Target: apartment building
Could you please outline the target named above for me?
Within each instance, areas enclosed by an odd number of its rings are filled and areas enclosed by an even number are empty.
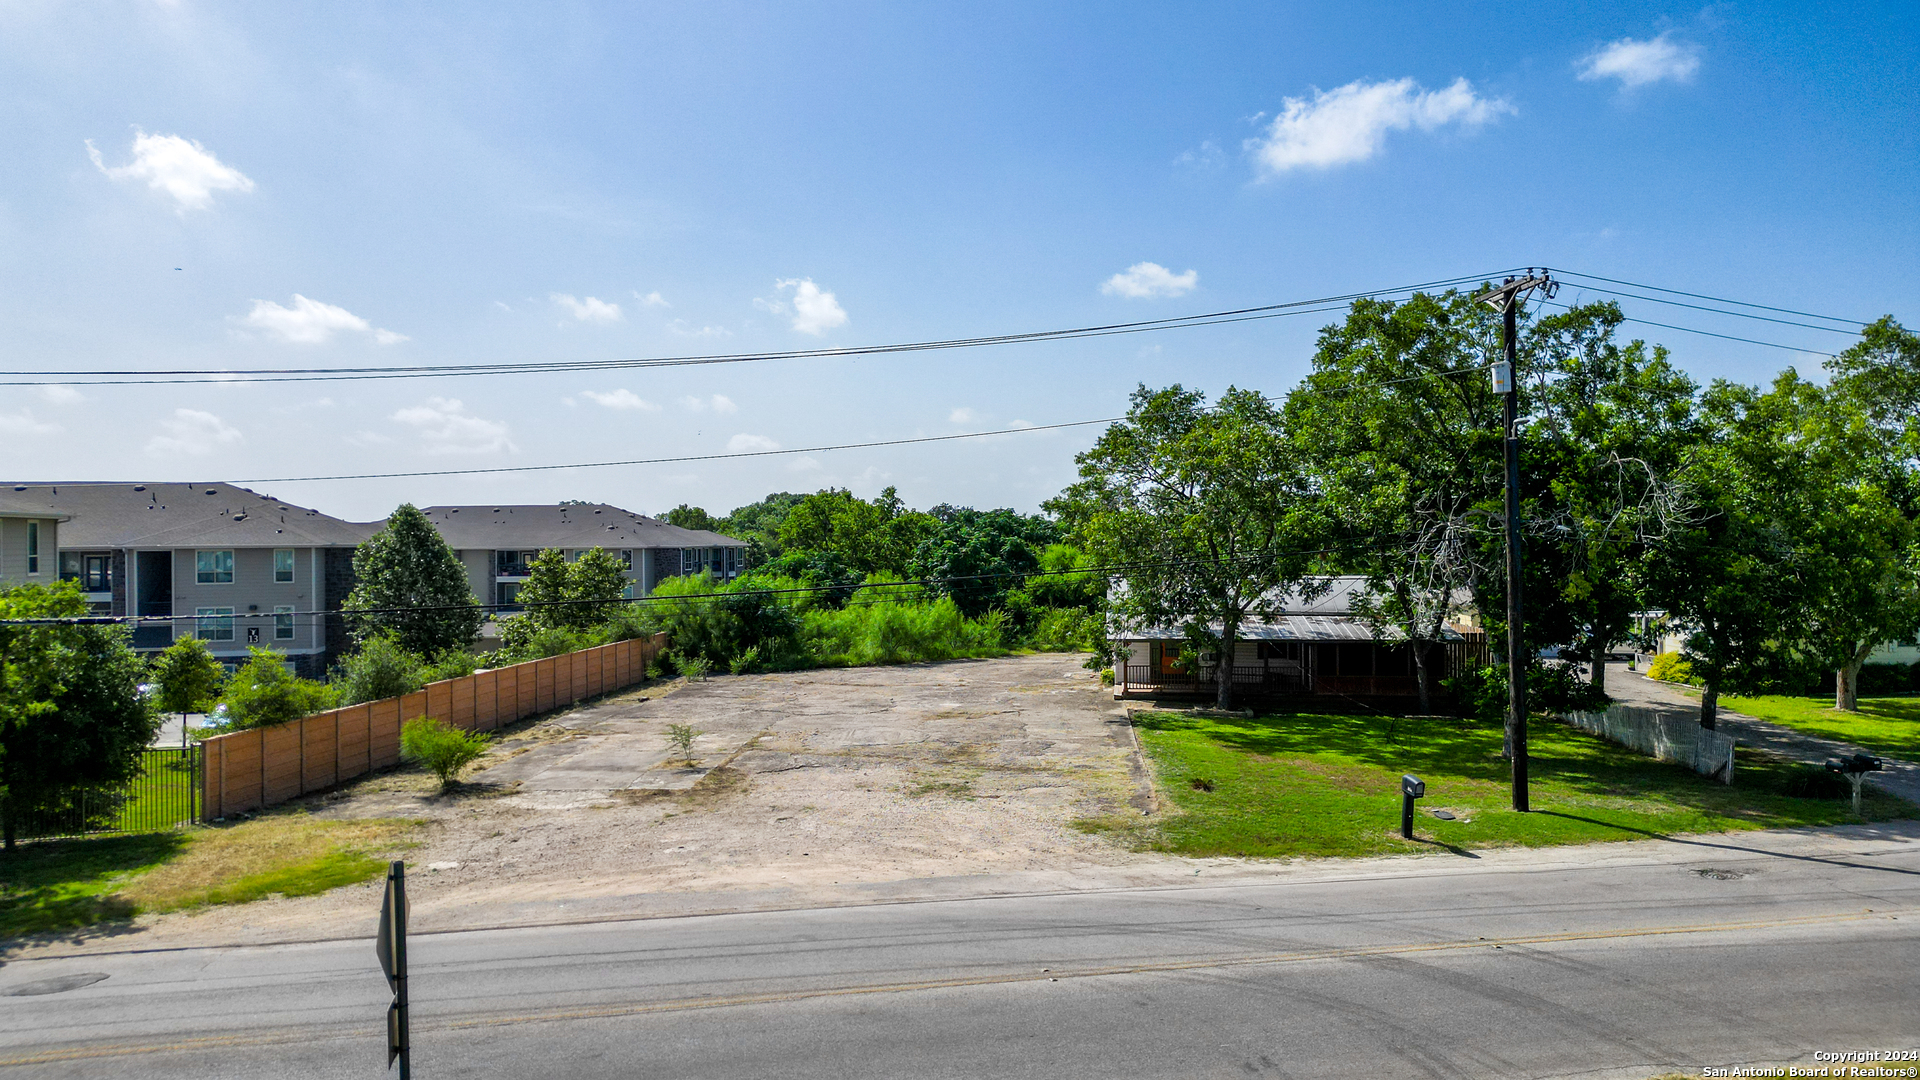
[[[55,566],[60,524],[68,520],[69,515],[63,511],[0,494],[0,584],[22,584],[57,580]]]
[[[180,637],[199,637],[225,664],[243,662],[251,645],[277,649],[302,675],[319,676],[347,646],[343,621],[319,613],[338,610],[352,588],[352,551],[373,530],[267,495],[225,483],[10,484],[0,488],[6,514],[0,514],[0,567],[10,558],[16,530],[25,553],[32,540],[19,525],[40,523],[38,566],[43,580],[77,580],[97,614],[144,616],[134,631],[133,646],[143,652],[160,651]]]
[[[569,504],[433,506],[422,510],[465,565],[473,594],[485,604],[512,611],[533,560],[544,550],[558,549],[570,560],[595,547],[606,549],[627,566],[628,597],[648,596],[662,579],[705,572],[728,581],[745,571],[746,542],[709,531],[685,529],[608,504]]]

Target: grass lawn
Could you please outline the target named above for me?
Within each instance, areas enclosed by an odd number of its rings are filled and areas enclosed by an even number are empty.
[[[369,879],[384,871],[388,855],[412,845],[407,837],[419,823],[397,819],[317,820],[298,810],[267,814],[241,823],[161,833],[24,844],[11,853],[0,854],[0,938],[80,928],[104,922],[123,921],[143,912],[161,912],[259,899],[270,895],[305,896]]]
[[[1811,734],[1857,744],[1878,754],[1920,761],[1920,696],[1860,697],[1858,715],[1833,710],[1831,695],[1816,697],[1777,695],[1749,697],[1727,696],[1720,703],[1734,711]]]
[[[1838,824],[1856,821],[1847,799],[1798,797],[1807,769],[1741,750],[1732,786],[1636,754],[1554,721],[1536,721],[1530,729],[1532,814],[1511,812],[1500,727],[1467,721],[1324,715],[1211,718],[1188,714],[1152,713],[1134,717],[1157,776],[1163,813],[1157,825],[1122,817],[1083,820],[1082,830],[1129,833],[1136,847],[1193,856],[1358,856],[1448,848],[1568,844],[1696,832]],[[1428,796],[1417,804],[1416,842],[1399,838],[1399,776],[1408,771],[1426,780]],[[1920,810],[1892,796],[1870,791],[1863,809],[1870,820],[1909,817]],[[1434,808],[1451,811],[1455,821],[1431,817]]]

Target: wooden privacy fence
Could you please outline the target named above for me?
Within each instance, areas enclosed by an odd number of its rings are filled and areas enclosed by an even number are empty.
[[[665,634],[648,639],[632,639],[438,682],[410,694],[317,713],[284,724],[235,732],[204,741],[203,820],[273,805],[397,763],[400,758],[400,730],[406,721],[427,715],[466,730],[489,731],[524,718],[641,682],[665,643]]]
[[[1735,740],[1724,733],[1706,730],[1693,718],[1611,703],[1604,712],[1574,712],[1563,715],[1565,722],[1661,760],[1683,764],[1704,775],[1718,778],[1731,785],[1733,777]]]

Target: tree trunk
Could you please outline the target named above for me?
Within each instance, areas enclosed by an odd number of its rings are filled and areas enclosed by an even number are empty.
[[[1593,650],[1592,665],[1593,669],[1592,673],[1591,684],[1596,691],[1605,694],[1606,678],[1606,652],[1604,648],[1597,647]]]
[[[1859,676],[1866,657],[1871,654],[1874,644],[1870,642],[1858,646],[1850,663],[1836,671],[1836,685],[1835,708],[1842,711],[1858,712],[1858,702]]]
[[[1717,708],[1719,693],[1716,681],[1708,680],[1703,689],[1701,700],[1700,723],[1703,728],[1709,730],[1716,730]]]
[[[1429,673],[1427,661],[1428,647],[1429,643],[1425,641],[1414,641],[1411,646],[1416,668],[1417,689],[1420,711],[1423,715],[1430,715],[1432,711],[1430,704]]]
[[[1216,703],[1218,708],[1223,711],[1231,710],[1233,706],[1233,667],[1236,623],[1227,619],[1223,624],[1221,639],[1221,652],[1216,665],[1216,678],[1217,686]]]

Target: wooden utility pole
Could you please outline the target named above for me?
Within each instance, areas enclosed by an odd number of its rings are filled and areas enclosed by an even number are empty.
[[[1505,509],[1508,706],[1506,722],[1506,739],[1511,765],[1511,800],[1515,811],[1529,812],[1527,728],[1525,635],[1522,593],[1517,386],[1517,314],[1521,296],[1537,288],[1550,297],[1557,286],[1545,272],[1529,270],[1524,278],[1510,277],[1500,286],[1476,298],[1500,311],[1503,317],[1503,357],[1493,365],[1493,388],[1503,399],[1505,475]]]

